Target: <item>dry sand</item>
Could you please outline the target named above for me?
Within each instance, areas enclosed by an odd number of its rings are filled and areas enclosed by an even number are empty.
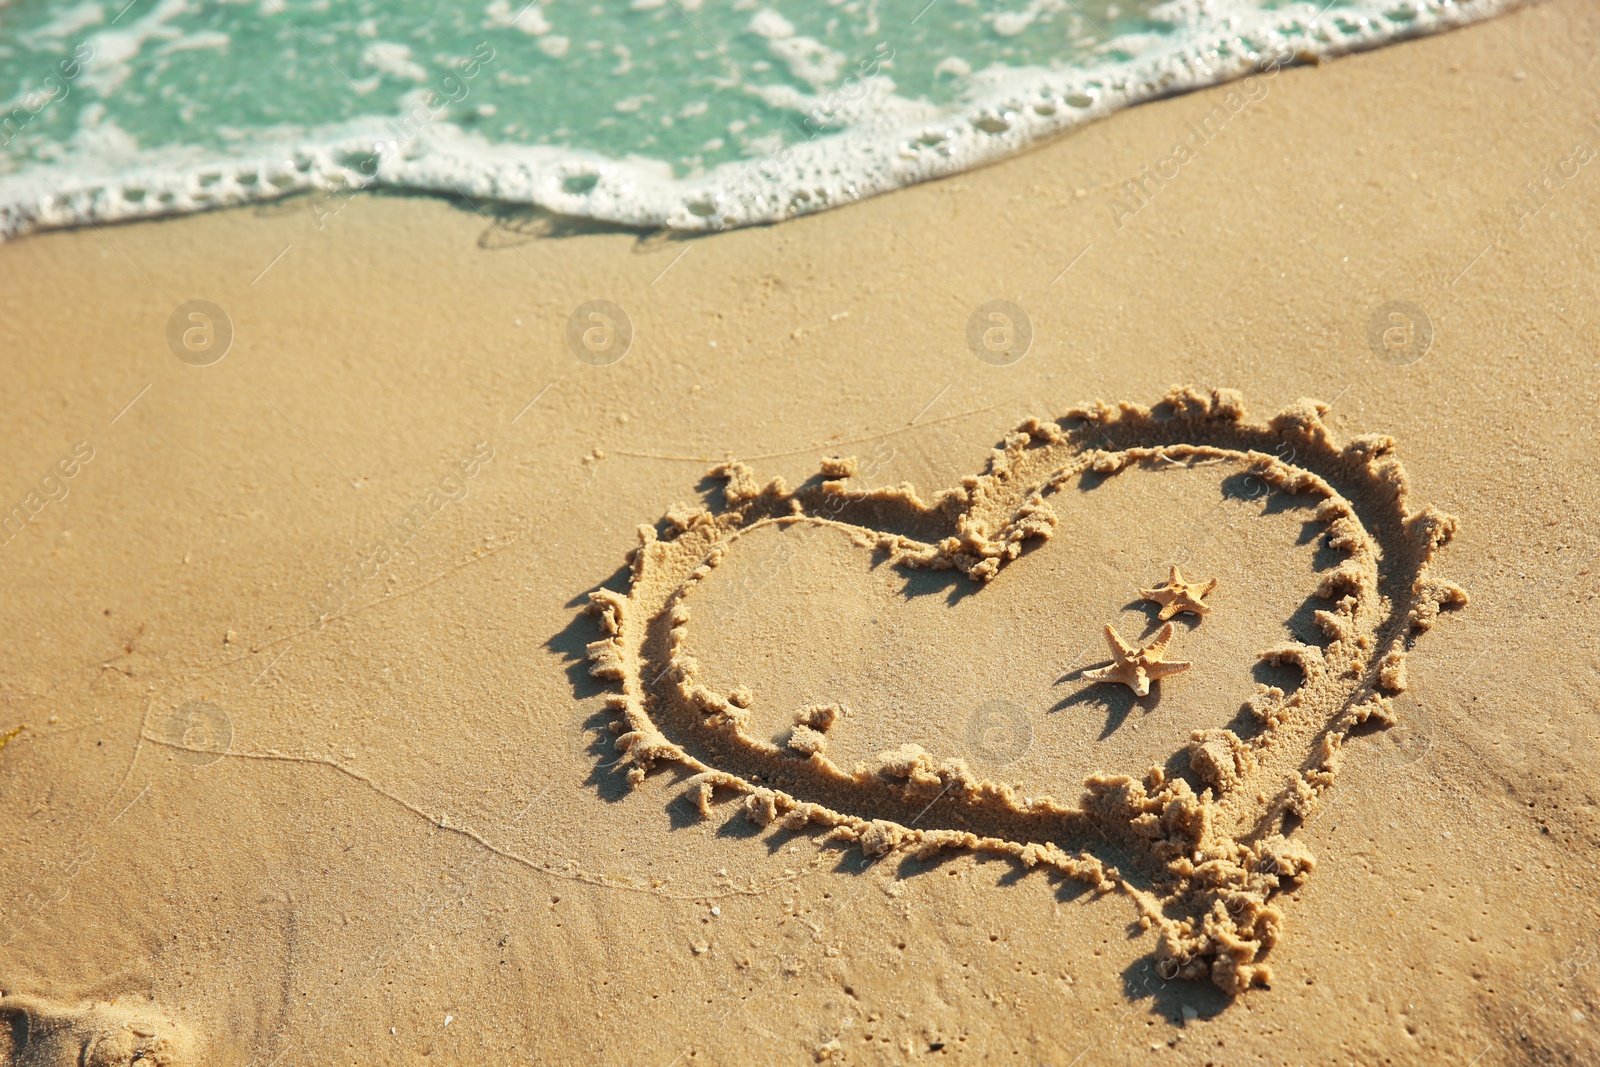
[[[780,226],[683,241],[492,214],[484,206],[368,196],[32,237],[0,248],[4,500],[25,510],[0,547],[5,639],[0,808],[9,829],[0,884],[0,1040],[16,1063],[784,1062],[1587,1063],[1600,1061],[1595,504],[1596,345],[1600,12],[1579,0],[1557,0],[1475,28],[1275,76],[1140,207],[1118,197],[1228,94],[1225,88],[1143,106],[1003,165]],[[1008,430],[1095,398],[1154,405],[1174,382],[1240,390],[1253,420],[1314,396],[1334,436],[1392,435],[1412,496],[1460,520],[1433,571],[1472,597],[1414,642],[1394,727],[1354,729],[1338,775],[1290,834],[1317,866],[1271,896],[1282,930],[1247,992],[1173,976],[1135,896],[971,848],[920,860],[749,818],[734,790],[715,790],[704,820],[671,760],[633,787],[616,748],[616,681],[590,677],[585,648],[604,636],[587,594],[625,590],[638,527],[724,499],[706,471],[729,455],[798,486],[830,455],[856,455],[858,488],[912,484],[925,499],[982,471]],[[1303,503],[1228,489],[1223,472],[1178,464],[1054,496],[1055,534],[981,587],[956,572],[905,572],[833,532],[742,558],[757,582],[707,588],[689,642],[708,686],[751,689],[750,736],[782,743],[800,703],[847,702],[827,750],[845,769],[909,742],[1032,796],[1076,803],[1085,777],[1177,768],[1192,730],[1227,727],[1261,680],[1293,688],[1295,672],[1256,664],[1265,646],[1319,638],[1307,607],[1328,554]],[[1141,700],[1080,673],[1105,661],[1102,626],[1148,641],[1155,612],[1136,599],[1176,562],[1220,583],[1205,621],[1179,616],[1172,655],[1194,664]],[[1008,367],[976,360],[963,335],[973,309],[992,298],[1016,302],[1032,320],[1032,349]],[[567,350],[567,316],[591,298],[624,307],[636,334],[620,362],[592,367]],[[186,366],[167,347],[168,316],[194,298],[222,307],[236,335],[220,362]],[[1369,319],[1386,300],[1409,300],[1432,324],[1427,353],[1401,366],[1369,345]],[[974,740],[973,715],[1000,700],[1025,709],[1024,745]],[[867,788],[838,800],[876,815]],[[1545,179],[1546,201],[1510,206]]]

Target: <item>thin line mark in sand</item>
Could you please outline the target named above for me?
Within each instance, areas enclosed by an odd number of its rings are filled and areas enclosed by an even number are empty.
[[[511,425],[515,425],[526,412],[534,406],[538,401],[556,383],[552,381],[545,386],[511,421]]]
[[[1452,287],[1464,277],[1481,258],[1488,253],[1493,246],[1491,241],[1467,265],[1449,284],[1447,287]]]
[[[1561,87],[1551,79],[1518,48],[1508,35],[1491,19],[1487,20],[1487,22],[1527,64],[1540,74],[1541,78],[1548,82],[1553,89],[1560,93]]]
[[[686,245],[684,249],[649,283],[652,287],[658,282],[692,249],[693,245]]]
[[[539,873],[604,888],[642,893],[670,899],[694,901],[739,896],[761,896],[779,886],[798,880],[802,876],[799,872],[777,878],[765,887],[740,888],[723,886],[720,892],[692,893],[671,893],[661,887],[641,885],[617,876],[590,873],[581,870],[561,869],[494,844],[474,829],[449,823],[447,814],[434,815],[418,805],[383,788],[366,775],[344,764],[324,757],[273,752],[229,752],[222,753],[222,758],[289,764],[295,763],[329,768],[398,806],[442,832],[451,833],[471,841],[497,856]],[[142,739],[173,750],[217,755],[214,751],[191,748],[173,741],[145,734]]]
[[[252,287],[285,256],[292,247],[292,243],[286,245],[274,258],[250,283]]]
[[[111,21],[109,25],[115,26],[125,13],[139,2],[139,0],[129,0]]]
[[[785,457],[810,451],[871,442],[905,432],[912,429],[927,428],[947,422],[989,412],[994,409],[994,405],[941,417],[915,427],[908,425],[869,435],[836,441],[822,441],[791,449],[746,457],[746,461],[751,462]],[[723,457],[697,456],[617,450],[616,454],[635,458],[694,463],[717,462]]]
[[[87,615],[60,590],[47,576],[41,575],[62,600],[77,613],[87,626],[111,646],[118,655],[122,655],[125,651],[119,647],[92,622]]]
[[[252,682],[252,686],[258,684],[288,652],[292,646],[292,644],[283,649],[260,673]]]
[[[403,929],[404,933],[393,942],[386,954],[381,952],[372,958],[372,964],[363,977],[353,978],[348,984],[341,975],[339,991],[350,990],[342,999],[343,1003],[318,1009],[317,1026],[325,1029],[330,1019],[343,1011],[361,990],[365,988],[423,935],[422,927],[451,903],[466,901],[467,883],[476,877],[479,870],[494,858],[492,853],[474,852],[469,860],[461,865],[461,873],[454,881],[463,889],[463,895],[454,901],[443,899],[442,891],[432,890],[408,909],[407,914],[393,923],[394,928]],[[538,796],[525,805],[510,822],[511,826],[519,825],[525,815],[537,802]],[[267,1067],[271,1067],[286,1053],[280,1052]],[[546,791],[555,784],[552,780]]]
[[[915,25],[919,19],[939,1],[937,0],[929,0],[929,3],[924,6],[911,20],[911,25]]]
[[[148,285],[153,285],[152,281],[139,266],[117,246],[94,220],[88,216],[59,189],[53,182],[46,178],[45,180],[63,201],[67,202],[83,221],[93,229],[98,236],[108,244],[141,278]]]
[[[692,433],[701,437],[703,441],[710,444],[725,456],[732,456],[730,452],[698,427],[678,406],[667,393],[664,387],[657,390],[657,394],[689,428]]]
[[[153,387],[153,382],[146,385],[110,422],[112,426],[137,403],[140,398]]]
[[[367,611],[413,595],[449,577],[471,565],[488,559],[519,543],[520,537],[463,560],[437,575],[401,592],[385,595],[369,603],[348,611],[344,611],[319,619],[319,624],[352,617]],[[308,627],[295,634],[285,634],[285,640],[310,632],[317,627]],[[272,645],[259,646],[264,649]]]
[[[959,298],[949,280],[939,268],[922,252],[918,246],[902,233],[888,217],[874,204],[870,200],[864,201],[885,223],[898,238],[906,243],[941,280],[952,297]]]
[[[282,417],[287,424],[343,478],[350,484],[351,488],[359,490],[360,486],[347,475],[290,420],[277,405],[252,383],[251,388],[270,406]]]
[[[1062,279],[1065,275],[1092,247],[1092,241],[1071,260],[1055,278],[1050,282],[1051,287]]]
[[[1257,196],[1277,214],[1293,229],[1303,242],[1348,282],[1353,282],[1349,275],[1332,260],[1323,253],[1286,214],[1267,198],[1255,184],[1248,179],[1244,179]]]
[[[142,714],[134,752],[131,756],[123,777],[115,791],[107,798],[91,827],[99,825],[99,820],[103,818],[111,800],[120,794],[130,781],[142,750],[145,735],[149,725],[150,712],[154,705],[154,698],[147,700],[146,708]]]
[[[424,580],[417,585],[397,593],[387,594],[369,603],[318,619],[317,623],[283,635],[270,641],[250,646],[245,653],[210,664],[185,677],[191,682],[208,677],[218,671],[236,664],[268,649],[313,633],[328,622],[349,618],[407,597],[423,590],[472,564],[483,561],[520,542],[518,538],[457,563],[431,578]]]
[[[915,416],[908,422],[907,426],[911,427],[939,401],[952,386],[953,381],[941,389],[937,395]]]
[[[75,849],[82,845],[88,834],[100,825],[112,801],[121,793],[131,779],[144,743],[149,722],[149,713],[154,704],[153,699],[148,702],[142,715],[135,747],[122,779],[103,804],[92,822],[76,836],[73,847]],[[113,823],[118,819],[151,788],[148,782],[145,789],[118,813],[111,821]]]
[[[124,815],[141,799],[149,792],[154,782],[147,782],[143,790],[137,795],[114,817],[109,821],[107,825],[113,825]]]

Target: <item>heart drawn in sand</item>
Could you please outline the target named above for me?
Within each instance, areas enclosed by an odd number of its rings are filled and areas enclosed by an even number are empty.
[[[1455,520],[1431,507],[1410,508],[1407,481],[1389,437],[1367,435],[1339,445],[1321,419],[1327,407],[1305,399],[1264,423],[1249,422],[1236,392],[1174,389],[1155,407],[1097,404],[1019,426],[993,454],[987,471],[925,501],[908,488],[852,491],[850,461],[826,461],[820,476],[793,490],[778,480],[762,486],[745,465],[730,461],[712,471],[726,483],[718,508],[674,508],[662,532],[641,526],[627,595],[602,590],[591,597],[606,636],[590,645],[591,673],[618,684],[609,706],[626,716],[617,744],[630,781],[637,785],[658,762],[676,763],[692,772],[685,788],[707,818],[718,793],[742,795],[744,811],[760,824],[824,828],[829,839],[857,844],[870,856],[963,849],[1008,856],[1027,868],[1046,867],[1104,892],[1123,891],[1137,904],[1143,927],[1157,931],[1156,968],[1163,977],[1209,978],[1230,995],[1271,979],[1264,955],[1278,938],[1283,916],[1273,897],[1307,877],[1315,859],[1292,834],[1337,778],[1343,744],[1361,723],[1393,723],[1391,696],[1405,690],[1405,650],[1447,608],[1467,603],[1461,588],[1430,576],[1430,563],[1455,530]],[[1337,563],[1319,574],[1314,621],[1323,642],[1282,642],[1259,655],[1264,663],[1296,667],[1304,680],[1290,691],[1257,682],[1247,702],[1250,729],[1195,729],[1177,760],[1142,774],[1089,774],[1075,802],[1021,795],[1008,784],[988,780],[963,762],[907,743],[880,753],[874,763],[845,768],[828,757],[830,731],[838,730],[839,707],[814,703],[792,710],[792,731],[776,742],[752,727],[754,698],[746,689],[715,690],[691,640],[696,598],[753,538],[804,527],[826,530],[906,573],[951,571],[980,598],[991,582],[1026,581],[1028,570],[1009,566],[1050,537],[1071,537],[1078,499],[1068,491],[1084,481],[1184,469],[1215,463],[1307,502]],[[1247,664],[1239,685],[1252,687]]]

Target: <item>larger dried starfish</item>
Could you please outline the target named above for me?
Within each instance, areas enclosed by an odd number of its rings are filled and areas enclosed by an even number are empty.
[[[1150,644],[1142,648],[1136,648],[1128,644],[1109,623],[1105,628],[1105,635],[1114,657],[1113,662],[1105,667],[1084,671],[1081,676],[1088,680],[1113,682],[1127,685],[1140,697],[1148,695],[1151,682],[1188,669],[1192,664],[1184,661],[1165,661],[1164,656],[1174,633],[1174,626],[1169,621]]]
[[[1163,605],[1158,617],[1162,622],[1181,612],[1188,611],[1202,617],[1210,611],[1209,606],[1203,603],[1203,598],[1216,589],[1218,581],[1215,577],[1204,583],[1191,583],[1185,581],[1177,564],[1172,564],[1169,581],[1160,587],[1140,590],[1142,599],[1153,601]]]

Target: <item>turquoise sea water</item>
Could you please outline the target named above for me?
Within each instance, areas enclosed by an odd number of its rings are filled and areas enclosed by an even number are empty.
[[[383,185],[493,198],[626,223],[705,229],[781,219],[975,165],[1142,99],[1236,77],[1273,62],[1351,51],[1489,16],[1514,0],[861,0],[544,0],[16,0],[0,7],[0,238],[41,227],[187,211],[304,191]]]

